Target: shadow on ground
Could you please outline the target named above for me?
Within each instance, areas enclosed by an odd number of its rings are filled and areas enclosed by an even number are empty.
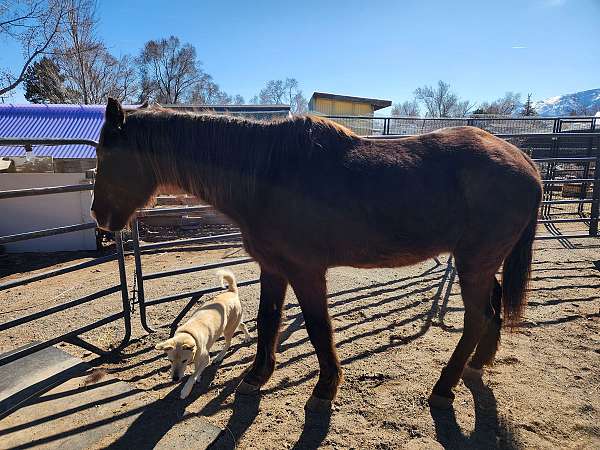
[[[491,388],[485,385],[481,380],[469,381],[464,380],[473,397],[475,412],[475,424],[473,432],[465,436],[458,423],[453,408],[445,410],[430,408],[431,416],[434,422],[437,441],[446,448],[453,449],[487,449],[498,448],[512,450],[524,448],[520,441],[517,430],[511,422],[505,418],[499,416],[496,399]]]
[[[404,345],[422,337],[433,325],[456,334],[462,332],[460,328],[447,326],[444,322],[447,311],[462,312],[460,307],[449,308],[448,304],[457,276],[450,259],[447,263],[435,265],[416,276],[330,293],[330,310],[333,318],[352,315],[352,323],[339,325],[338,332],[357,324],[372,323],[365,332],[339,341],[338,347],[414,322],[417,326],[411,334],[391,335],[389,342],[354,353],[343,360],[344,365]],[[201,416],[210,416],[224,409],[231,409],[231,416],[221,435],[210,448],[217,449],[232,449],[255,420],[259,411],[261,396],[235,396],[235,389],[242,377],[216,384],[212,383],[219,365],[211,365],[205,371],[200,382],[185,401],[179,399],[180,385],[175,386],[165,397],[125,413],[129,415],[138,414],[122,436],[108,448],[116,449],[153,448],[176,424]],[[517,431],[507,418],[499,416],[496,400],[493,391],[482,383],[466,383],[473,396],[475,408],[475,428],[471,434],[465,435],[457,421],[453,410],[444,411],[431,409],[431,414],[435,427],[437,440],[446,448],[501,448],[516,449],[522,447]],[[331,419],[329,415],[306,413],[303,429],[294,449],[319,448],[329,432]],[[289,338],[303,326],[303,319],[297,304],[288,304],[287,311],[296,313],[288,316],[288,322],[281,334],[279,353],[308,342],[308,338],[303,338],[292,343]],[[126,381],[134,382],[164,369],[142,370],[153,365],[161,356],[149,355],[143,359],[109,370],[114,374],[131,369],[139,370],[140,374]],[[267,393],[296,386],[317,376],[316,366],[309,374],[294,380],[285,379],[263,391]],[[580,278],[581,262],[561,264],[561,271],[574,271],[573,275],[562,275],[565,289],[573,289],[573,281]],[[217,395],[197,413],[186,413],[187,406],[209,391],[218,391]],[[524,325],[528,327],[541,327],[581,319],[582,315],[567,315]],[[534,285],[530,291],[534,298],[537,291],[550,288],[544,286],[545,276],[537,276],[537,272],[545,270],[542,265],[548,262],[539,261],[534,264]],[[309,351],[291,357],[281,363],[279,368],[294,364],[312,355],[312,346]],[[430,299],[431,303],[423,310],[423,301],[415,301],[414,294],[429,290],[434,292]],[[381,327],[380,317],[402,312],[402,319]],[[544,307],[556,304],[562,300],[531,300],[531,307]],[[151,351],[152,346],[145,347],[123,355],[127,360]],[[225,367],[250,363],[250,357],[221,365]],[[597,296],[587,299],[573,298],[573,301],[597,300]],[[371,315],[359,316],[361,311],[370,311]],[[560,290],[562,286],[551,286],[552,290]],[[379,312],[384,305],[388,305],[385,312]],[[72,434],[86,430],[73,429]],[[118,420],[121,416],[117,415],[111,420]],[[38,420],[53,420],[49,417]]]

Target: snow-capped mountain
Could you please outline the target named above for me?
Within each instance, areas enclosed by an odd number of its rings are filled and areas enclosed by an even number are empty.
[[[567,116],[575,113],[578,115],[594,115],[600,111],[600,88],[557,96],[534,102],[534,106],[539,115],[544,116]]]

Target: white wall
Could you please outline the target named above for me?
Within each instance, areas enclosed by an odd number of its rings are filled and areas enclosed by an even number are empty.
[[[91,191],[76,192],[6,199],[0,200],[0,236],[15,234],[89,222],[93,221],[90,215],[90,210],[92,195]],[[10,253],[91,250],[96,249],[95,229],[86,230],[6,244],[3,248]],[[47,187],[78,184],[85,180],[85,173],[10,173],[0,175],[0,191],[41,187]]]

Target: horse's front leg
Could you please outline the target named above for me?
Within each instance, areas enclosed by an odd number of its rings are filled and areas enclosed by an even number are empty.
[[[273,373],[275,365],[275,354],[281,321],[283,304],[288,282],[286,278],[278,274],[268,272],[261,268],[260,282],[261,286],[260,301],[257,322],[257,329],[258,333],[256,357],[250,370],[246,375],[237,390],[239,393],[246,394],[257,392],[261,386],[265,384]]]
[[[305,408],[311,410],[330,410],[332,401],[336,396],[342,377],[342,372],[333,340],[333,332],[327,307],[325,270],[314,272],[295,274],[290,281],[300,304],[309,338],[315,349],[319,363],[320,369],[319,378],[312,395],[307,402]]]

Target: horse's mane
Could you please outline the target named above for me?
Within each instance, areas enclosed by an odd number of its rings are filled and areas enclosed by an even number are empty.
[[[360,138],[348,129],[325,118],[309,115],[262,121],[226,115],[174,111],[163,107],[154,106],[149,108],[140,109],[127,115],[124,131],[131,148],[143,159],[151,161],[162,185],[176,185],[191,188],[200,183],[199,191],[210,201],[216,197],[231,200],[225,192],[232,193],[231,182],[245,185],[248,197],[254,197],[259,179],[271,181],[299,164],[320,164],[323,159],[333,158],[350,149]],[[321,157],[314,159],[315,153]]]

